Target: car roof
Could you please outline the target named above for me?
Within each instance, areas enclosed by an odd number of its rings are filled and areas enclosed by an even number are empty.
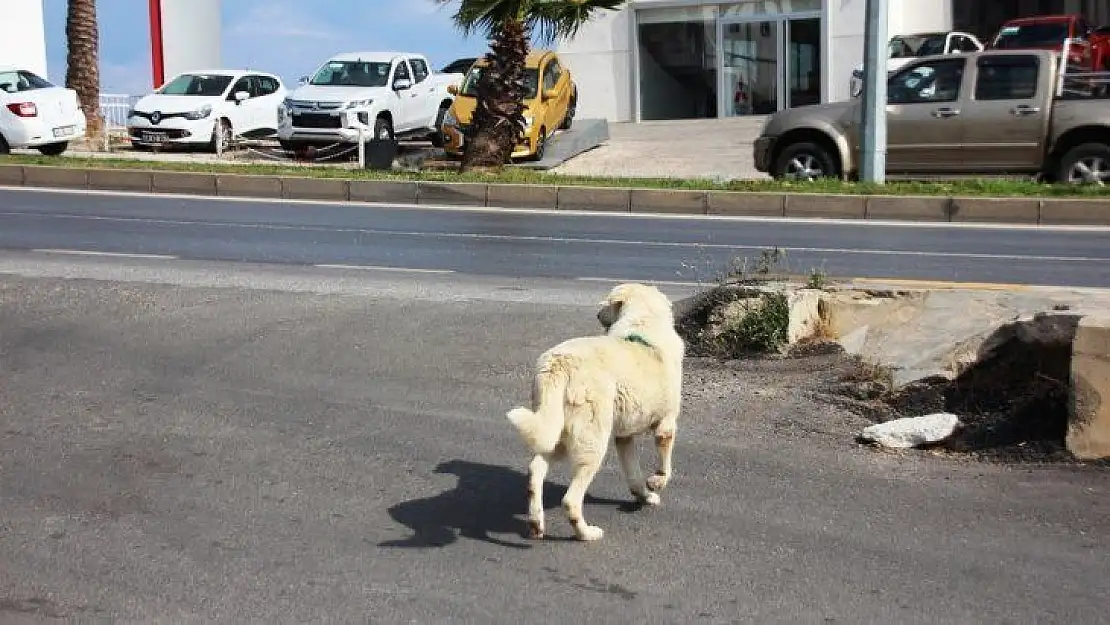
[[[1012,19],[1005,22],[1004,25],[1009,24],[1020,24],[1043,23],[1054,23],[1070,21],[1079,17],[1075,14],[1054,14],[1052,15],[1043,15],[1019,18]]]
[[[203,68],[180,72],[174,76],[187,75],[223,75],[235,77],[240,77],[247,74],[255,74],[277,78],[277,76],[271,73],[263,71],[250,69],[232,69]]]
[[[38,74],[32,70],[28,67],[11,65],[0,64],[0,71],[6,72],[19,71],[26,71]],[[40,76],[44,78],[46,77]]]
[[[525,61],[525,68],[532,69],[538,68],[541,62],[549,57],[558,57],[554,51],[547,49],[531,49],[528,54]],[[476,63],[479,67],[487,66],[488,62],[484,57],[479,59]]]
[[[328,59],[330,61],[353,61],[376,62],[389,62],[398,57],[423,57],[422,54],[400,51],[366,51],[362,52],[349,52],[337,54]]]

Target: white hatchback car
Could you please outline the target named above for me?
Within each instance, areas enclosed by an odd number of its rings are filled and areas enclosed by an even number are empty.
[[[178,74],[156,91],[138,100],[128,114],[127,126],[132,145],[138,149],[169,145],[203,145],[213,151],[221,151],[228,146],[232,137],[255,138],[270,136],[276,133],[278,109],[287,93],[281,79],[272,74],[245,70],[205,70]]]
[[[86,118],[80,107],[76,91],[67,88],[56,86],[28,69],[0,65],[0,154],[7,153],[13,148],[33,148],[48,156],[58,156],[66,150],[69,141],[83,136],[86,131]]]

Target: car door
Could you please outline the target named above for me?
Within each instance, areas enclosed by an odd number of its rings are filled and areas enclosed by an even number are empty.
[[[251,131],[255,126],[255,115],[250,103],[250,98],[240,103],[236,102],[235,94],[241,91],[252,94],[251,75],[244,75],[237,79],[226,95],[223,106],[226,116],[231,122],[233,133],[237,136]]]
[[[968,169],[982,171],[1035,170],[1039,168],[1046,138],[1052,85],[1050,80],[1040,80],[1040,73],[1048,69],[1040,66],[1040,58],[1036,54],[1015,54],[980,56],[975,63],[973,96],[964,109],[964,154]]]
[[[280,82],[276,77],[267,75],[255,75],[254,78],[258,96],[251,99],[255,110],[255,130],[261,134],[270,134],[277,131],[277,112],[284,95],[282,91]]]
[[[416,127],[414,117],[420,113],[416,109],[416,100],[419,94],[415,88],[411,88],[399,90],[394,87],[392,90],[394,101],[393,123],[395,132],[407,131]],[[400,58],[394,68],[394,73],[390,83],[392,88],[398,80],[407,80],[412,84],[412,74],[406,59]]]
[[[436,95],[435,81],[429,79],[430,72],[425,60],[418,57],[409,57],[408,62],[412,72],[414,85],[412,90],[414,97],[409,98],[413,103],[413,119],[414,127],[433,127],[438,113],[438,99]]]
[[[960,97],[964,90],[965,58],[935,57],[926,61],[911,64],[896,73],[888,81],[887,127],[887,170],[894,172],[934,172],[958,167],[962,160],[963,122]]]

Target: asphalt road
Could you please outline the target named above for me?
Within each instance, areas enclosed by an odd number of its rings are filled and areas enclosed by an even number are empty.
[[[805,275],[816,268],[839,278],[892,278],[1096,287],[1110,286],[1110,228],[971,227],[966,225],[705,218],[493,211],[337,204],[53,192],[7,189],[0,191],[0,250],[55,250],[160,255],[197,260],[387,267],[463,273],[472,275],[710,282],[736,258],[747,258],[751,268],[763,250],[778,247],[787,251],[786,269]]]
[[[1104,623],[1110,599],[1110,483],[1105,470],[1063,466],[999,466],[919,453],[890,454],[859,448],[850,439],[861,420],[806,395],[825,365],[806,361],[739,363],[732,371],[689,366],[673,481],[660,508],[632,510],[612,453],[590,490],[586,518],[607,530],[600,543],[576,543],[557,506],[567,480],[565,465],[552,471],[546,497],[551,541],[523,539],[527,455],[502,415],[528,395],[527,370],[538,352],[560,339],[597,330],[593,306],[605,285],[568,281],[490,278],[126,258],[78,258],[2,251],[0,265],[0,622],[117,622],[646,623]]]

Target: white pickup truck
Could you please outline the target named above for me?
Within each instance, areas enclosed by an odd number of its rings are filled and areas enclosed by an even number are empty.
[[[895,36],[888,41],[887,75],[891,75],[909,63],[922,57],[977,52],[985,49],[985,45],[974,34],[958,31],[920,33]],[[850,81],[850,94],[853,98],[862,96],[864,69],[863,64],[859,64],[853,71]]]
[[[302,78],[300,86],[287,95],[278,110],[278,138],[283,149],[293,151],[308,145],[322,146],[340,143],[357,143],[361,131],[364,139],[429,139],[438,147],[442,145],[441,123],[453,100],[447,86],[461,82],[463,74],[435,74],[423,55],[399,52],[354,52],[340,54],[328,60],[310,77]]]

